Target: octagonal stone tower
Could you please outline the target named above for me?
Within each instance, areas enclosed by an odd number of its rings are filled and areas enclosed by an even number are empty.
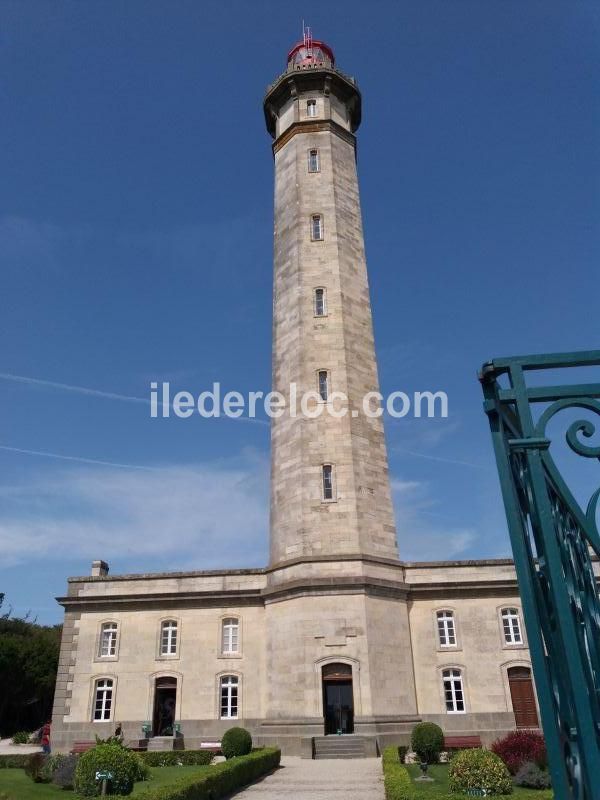
[[[316,419],[285,414],[272,423],[271,564],[278,564],[291,558],[349,554],[365,554],[398,558],[382,419],[368,418],[362,413],[363,396],[379,390],[356,169],[356,132],[361,118],[361,96],[354,80],[335,69],[333,51],[324,43],[307,39],[290,50],[286,71],[268,90],[264,104],[267,127],[274,139],[275,179],[273,389],[289,397],[291,384],[296,384],[298,396],[311,391],[324,396],[341,391],[348,399],[348,416],[337,419],[325,411]]]
[[[289,52],[286,71],[268,88],[264,103],[266,126],[274,140],[275,186],[273,364],[273,388],[289,399],[295,386],[298,399],[310,391],[324,411],[316,418],[286,412],[272,421],[271,516],[271,552],[265,596],[267,656],[265,741],[297,736],[304,741],[324,733],[360,733],[371,737],[407,730],[417,710],[403,565],[398,556],[382,418],[363,414],[363,397],[379,391],[356,166],[356,132],[361,118],[361,96],[354,80],[336,69],[333,52],[325,43],[306,39]],[[347,407],[345,416],[332,416],[326,409]],[[333,401],[332,392],[343,393],[348,403]]]

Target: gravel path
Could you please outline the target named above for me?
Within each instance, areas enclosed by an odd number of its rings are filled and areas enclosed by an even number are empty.
[[[13,745],[11,739],[7,738],[8,739],[0,739],[0,754],[5,755],[26,754],[30,753],[41,752],[41,747],[38,745]]]
[[[312,760],[293,757],[283,757],[280,769],[258,782],[234,795],[235,800],[293,800],[330,800],[336,798],[347,800],[383,800],[384,796],[381,760],[374,758],[349,760],[345,759],[327,760]]]

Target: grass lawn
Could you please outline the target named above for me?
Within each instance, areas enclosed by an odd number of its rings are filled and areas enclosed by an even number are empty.
[[[418,783],[414,784],[417,788],[418,796],[423,799],[428,798],[435,800],[436,795],[443,795],[449,793],[448,782],[448,764],[435,764],[428,767],[428,774],[434,779],[434,783]],[[503,795],[503,797],[509,797],[515,800],[551,800],[552,796],[551,790],[538,790],[526,789],[514,786],[513,795]],[[422,773],[418,764],[406,765],[410,775],[413,780]]]
[[[51,784],[36,784],[31,781],[22,769],[0,769],[0,795],[4,792],[10,800],[59,800],[60,797],[64,800],[75,800],[76,796],[73,792],[66,791]],[[151,768],[152,777],[150,781],[136,783],[130,797],[140,796],[148,788],[157,788],[174,782],[180,777],[192,774],[201,774],[211,768],[207,766],[174,766],[172,767],[163,767]]]

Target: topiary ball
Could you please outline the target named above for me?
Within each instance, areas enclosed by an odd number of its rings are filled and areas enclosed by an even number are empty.
[[[113,780],[109,782],[109,794],[129,795],[132,791],[134,783],[145,769],[137,755],[119,745],[111,744],[101,744],[81,755],[78,761],[75,771],[75,791],[85,797],[100,796],[102,781],[96,781],[96,772],[113,772]]]
[[[416,725],[413,729],[411,737],[411,744],[412,748],[422,762],[435,763],[439,760],[439,754],[443,747],[443,740],[444,738],[442,729],[434,723],[428,722],[424,722]]]
[[[246,729],[239,727],[233,727],[226,731],[222,738],[221,745],[222,752],[226,759],[238,756],[242,756],[251,752],[252,748],[252,739],[250,734]]]
[[[492,752],[484,749],[461,750],[452,760],[449,769],[449,787],[451,792],[464,792],[470,789],[483,789],[490,794],[510,794],[513,790],[513,786],[510,773],[502,760]]]

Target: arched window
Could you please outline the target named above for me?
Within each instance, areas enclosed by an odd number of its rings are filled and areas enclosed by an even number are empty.
[[[99,652],[99,657],[103,658],[116,657],[117,647],[118,626],[116,622],[108,622],[102,624],[100,633]]]
[[[321,400],[326,402],[328,400],[329,392],[329,378],[327,370],[318,370],[318,390],[319,396]]]
[[[314,294],[314,316],[326,316],[327,312],[326,299],[326,290],[323,288],[316,288]]]
[[[320,172],[320,159],[319,150],[315,148],[310,150],[308,154],[308,169],[309,173],[313,173]]]
[[[238,714],[238,695],[239,681],[237,676],[230,675],[221,677],[220,682],[220,715],[222,719],[226,719],[237,718]]]
[[[332,500],[334,496],[333,477],[333,466],[329,464],[322,465],[322,492],[323,500]]]
[[[465,709],[463,681],[461,670],[456,668],[444,669],[442,675],[446,713],[464,713]]]
[[[323,230],[323,219],[321,214],[315,214],[311,216],[311,239],[314,241],[320,241],[324,239]]]
[[[226,618],[222,621],[222,627],[221,648],[223,654],[239,653],[239,619],[234,617]]]
[[[316,99],[308,99],[307,102],[307,117],[317,117],[317,103]]]
[[[456,633],[454,615],[451,610],[442,610],[437,612],[437,625],[440,647],[455,647],[457,642],[456,639]]]
[[[176,620],[166,620],[161,623],[160,654],[163,655],[176,655],[177,651],[177,641],[178,625]]]
[[[522,644],[523,642],[521,631],[519,609],[512,607],[502,609],[501,613],[504,639],[505,644]]]
[[[106,678],[96,680],[94,690],[94,698],[93,721],[106,721],[111,719],[111,715],[113,702],[113,680]]]

